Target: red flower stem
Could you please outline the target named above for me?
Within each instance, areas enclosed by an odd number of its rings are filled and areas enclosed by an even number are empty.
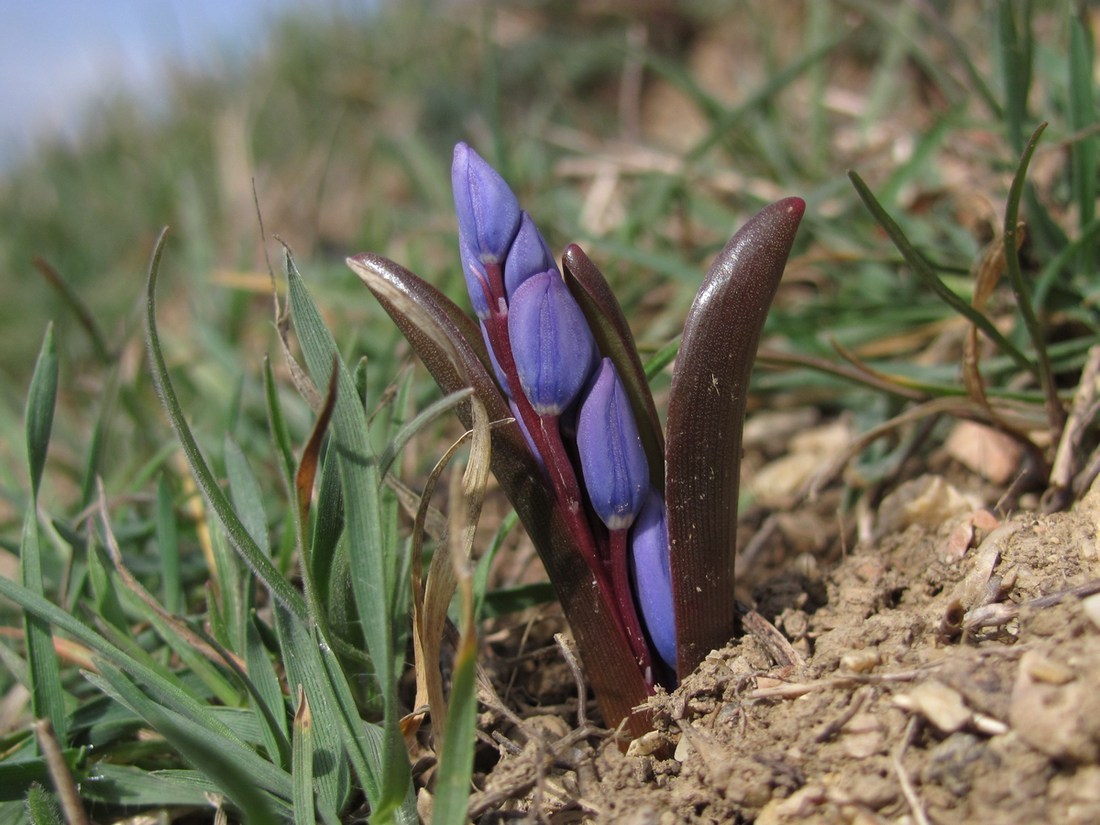
[[[567,455],[561,435],[557,415],[540,415],[531,408],[537,418],[536,427],[532,428],[528,425],[551,479],[552,484],[564,506],[566,520],[574,537],[579,537],[578,548],[596,575],[601,586],[609,593],[614,592],[607,577],[607,569],[601,560],[589,525],[583,511],[579,484],[573,467]],[[519,404],[521,415],[524,411],[523,406]]]
[[[562,508],[570,532],[580,553],[593,573],[605,598],[618,616],[620,628],[633,651],[635,646],[608,574],[607,566],[600,557],[595,540],[583,509],[579,483],[561,437],[557,415],[539,415],[522,390],[508,335],[508,313],[500,264],[485,264],[488,280],[487,301],[491,315],[485,322],[490,344],[511,391],[511,396],[541,457],[552,487]]]
[[[612,584],[620,612],[631,648],[648,685],[652,687],[655,681],[649,648],[641,626],[629,579],[628,560],[628,529],[609,530]]]
[[[606,569],[600,560],[594,539],[583,513],[578,482],[561,440],[557,416],[542,416],[537,413],[522,390],[507,334],[507,315],[493,312],[486,326],[501,369],[512,389],[512,397],[542,459],[555,494],[562,505],[567,523],[579,550],[605,592],[612,593]]]

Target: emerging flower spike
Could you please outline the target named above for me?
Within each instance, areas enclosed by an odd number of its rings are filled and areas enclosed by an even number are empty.
[[[514,415],[519,426],[493,429],[492,467],[532,537],[569,620],[607,725],[637,737],[651,728],[652,718],[642,705],[656,683],[670,687],[734,633],[733,554],[742,427],[750,370],[764,321],[806,205],[800,198],[786,198],[760,211],[728,243],[709,270],[685,324],[670,391],[667,438],[662,440],[657,416],[624,313],[598,269],[577,246],[567,248],[560,273],[540,235],[501,176],[464,143],[456,145],[452,173],[463,269],[480,329],[439,291],[402,267],[368,252],[348,260],[404,333],[446,393],[471,387],[495,421]],[[634,457],[638,427],[618,398],[622,392],[644,416],[645,461]],[[611,357],[620,379],[590,390],[607,379],[596,349]],[[581,424],[581,395],[591,395],[593,423]],[[635,480],[645,462],[662,479]],[[472,414],[464,404],[457,412],[469,428]],[[634,496],[642,484],[641,509]]]
[[[533,275],[548,271],[559,271],[548,245],[530,216],[524,210],[518,231],[508,252],[504,267],[505,290],[509,301],[520,285]]]
[[[636,601],[644,622],[649,639],[660,658],[672,670],[676,664],[676,633],[673,604],[666,512],[664,500],[651,489],[632,529],[630,552],[632,564],[632,576]]]
[[[502,177],[479,155],[465,143],[458,143],[455,148],[452,169],[452,183],[460,240],[460,250],[467,247],[483,264],[502,263],[519,227],[521,211],[516,197]]]
[[[594,510],[610,531],[629,528],[645,502],[649,484],[649,469],[639,433],[625,389],[610,359],[604,358],[580,408],[577,430],[577,446],[585,484]]]
[[[596,344],[583,314],[557,271],[547,271],[531,277],[517,289],[509,305],[508,330],[512,352],[521,387],[534,410],[540,415],[560,415],[577,397],[587,381],[597,356]]]

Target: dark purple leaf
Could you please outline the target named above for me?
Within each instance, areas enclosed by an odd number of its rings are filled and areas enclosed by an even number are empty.
[[[571,244],[565,251],[562,258],[565,280],[585,315],[602,354],[612,360],[629,398],[649,466],[651,484],[661,492],[664,488],[664,441],[659,418],[630,327],[620,305],[602,274],[579,245]]]
[[[724,645],[735,633],[734,575],[737,505],[743,424],[751,369],[766,316],[784,270],[806,204],[799,198],[787,198],[764,208],[733,236],[713,263],[689,312],[673,374],[668,417],[666,460],[666,495],[672,581],[677,628],[677,672],[683,680],[710,651]]]

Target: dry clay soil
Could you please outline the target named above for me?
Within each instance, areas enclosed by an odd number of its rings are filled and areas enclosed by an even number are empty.
[[[756,590],[756,608],[780,633],[752,630],[711,656],[677,690],[651,699],[657,729],[623,753],[612,737],[577,728],[575,714],[547,710],[496,736],[500,758],[482,777],[471,811],[476,821],[671,823],[1100,823],[1100,550],[1100,483],[1069,512],[1045,515],[1020,514],[1001,520],[968,504],[941,477],[927,476],[903,485],[878,511],[898,528],[853,549],[829,569],[782,573]],[[482,716],[484,736],[507,723],[490,709]]]

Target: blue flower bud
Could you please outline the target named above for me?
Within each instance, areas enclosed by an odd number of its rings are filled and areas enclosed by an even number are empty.
[[[576,439],[585,486],[595,512],[610,530],[626,529],[631,525],[645,502],[649,486],[648,464],[627,394],[614,366],[609,358],[604,358],[580,406]]]
[[[508,252],[504,267],[505,288],[509,300],[519,286],[530,277],[536,274],[548,271],[558,272],[558,267],[547,243],[529,215],[524,210],[517,233]]]
[[[471,148],[464,143],[458,143],[455,148],[452,169],[452,185],[461,247],[465,246],[483,263],[502,263],[515,236],[520,222],[520,208],[515,195],[501,176]]]
[[[541,415],[559,415],[576,399],[587,380],[597,357],[596,344],[583,313],[557,271],[547,271],[531,277],[518,287],[509,304],[508,329],[512,352],[521,387],[532,406]]]
[[[662,497],[652,488],[632,528],[630,550],[633,582],[636,602],[650,640],[657,653],[667,666],[674,671],[676,664],[676,638],[669,555],[669,544],[665,506]]]

